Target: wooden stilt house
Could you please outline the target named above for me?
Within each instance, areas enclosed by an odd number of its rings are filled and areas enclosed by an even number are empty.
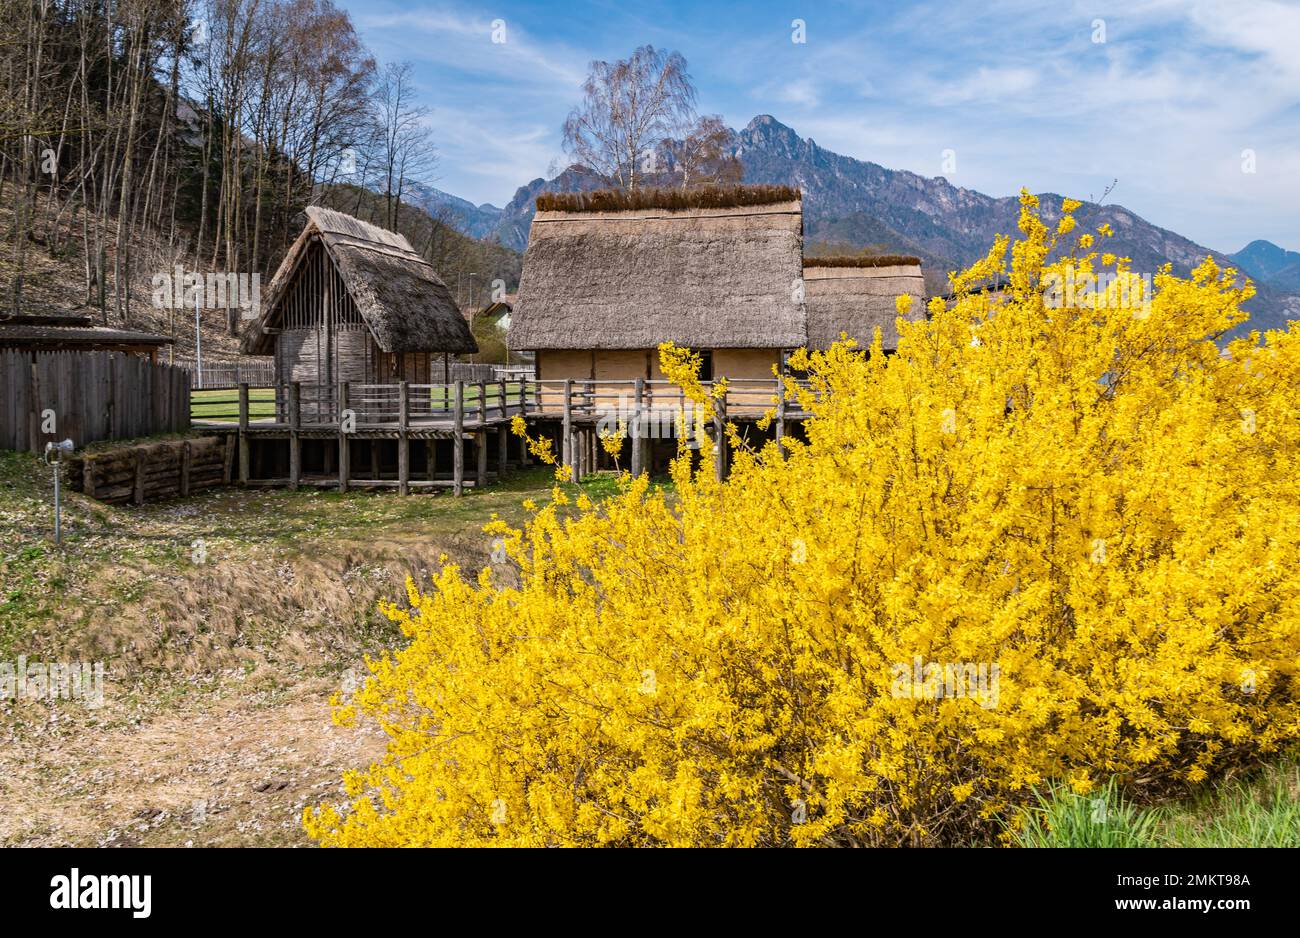
[[[896,349],[898,339],[896,298],[905,294],[912,297],[912,305],[907,318],[916,321],[924,318],[925,287],[920,260],[913,256],[881,255],[882,256],[810,257],[804,259],[805,298],[808,317],[808,348],[826,350],[846,333],[864,349],[870,346],[877,328],[881,330],[883,350],[890,353]]]
[[[538,199],[510,330],[510,349],[536,353],[538,379],[614,380],[661,380],[657,346],[668,341],[700,351],[706,379],[724,377],[772,380],[772,367],[780,363],[783,351],[805,344],[805,307],[798,291],[802,245],[802,215],[799,191],[781,186],[739,186],[697,190],[640,190],[633,192],[548,193]]]
[[[274,356],[277,385],[301,384],[305,410],[329,409],[339,384],[395,385],[399,382],[436,383],[444,381],[450,355],[477,351],[477,345],[450,292],[431,265],[416,253],[405,237],[340,212],[318,207],[306,208],[307,224],[288,252],[270,284],[260,317],[250,325],[242,341],[245,354]]]

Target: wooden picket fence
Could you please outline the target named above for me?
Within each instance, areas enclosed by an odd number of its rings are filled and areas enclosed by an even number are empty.
[[[190,377],[187,371],[126,353],[70,351],[40,352],[0,349],[0,448],[43,452],[46,442],[71,439],[77,447],[101,440],[129,439],[162,433],[187,431],[190,418]]]

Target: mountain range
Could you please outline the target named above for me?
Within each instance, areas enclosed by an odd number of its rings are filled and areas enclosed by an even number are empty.
[[[806,242],[811,253],[871,248],[921,257],[931,292],[944,292],[947,271],[969,264],[987,251],[996,234],[1015,233],[1019,209],[1017,196],[995,197],[954,185],[942,177],[927,177],[828,151],[769,115],[759,115],[741,130],[731,132],[730,152],[742,162],[745,183],[796,185],[803,191]],[[1106,250],[1132,259],[1132,270],[1149,273],[1170,261],[1176,273],[1185,274],[1210,254],[1222,265],[1236,267],[1255,279],[1258,294],[1247,304],[1253,328],[1284,328],[1287,320],[1300,318],[1300,254],[1257,240],[1233,255],[1221,253],[1147,221],[1121,205],[1086,203],[1076,214],[1081,228],[1093,228],[1107,221],[1116,233],[1106,241]],[[459,231],[521,251],[526,247],[536,196],[543,191],[584,191],[602,187],[599,176],[573,165],[552,179],[537,178],[519,188],[507,206],[477,205],[427,186],[416,187],[412,200]],[[1063,195],[1039,192],[1044,220],[1057,220]]]

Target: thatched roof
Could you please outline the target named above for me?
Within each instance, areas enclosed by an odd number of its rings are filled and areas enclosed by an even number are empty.
[[[171,337],[154,334],[96,326],[72,325],[50,325],[28,324],[19,320],[29,317],[14,317],[8,320],[0,320],[0,348],[17,348],[37,350],[69,349],[94,350],[122,350],[155,349],[175,342]],[[73,318],[73,322],[79,322],[81,318]]]
[[[803,263],[805,268],[814,267],[870,268],[901,266],[918,266],[922,263],[918,257],[910,255],[885,254],[881,255],[866,255],[806,256]]]
[[[679,207],[678,193],[665,194],[659,205],[653,191],[636,193],[635,208],[621,208],[623,196],[591,193],[571,194],[571,202],[547,201],[538,205],[568,204],[573,211],[539,210],[533,220],[512,318],[511,349],[649,349],[665,341],[698,348],[792,348],[805,343],[806,315],[795,288],[801,273],[802,213],[797,191],[774,186],[688,195],[709,207]]]
[[[883,347],[889,351],[897,347],[896,298],[903,294],[911,295],[914,301],[908,318],[914,320],[924,319],[925,287],[919,260],[913,257],[887,256],[891,260],[904,262],[881,265],[873,263],[874,258],[809,258],[804,261],[805,298],[808,312],[808,344],[810,348],[827,349],[845,332],[864,348],[873,342],[875,327],[881,327]]]
[[[250,354],[272,354],[274,329],[279,319],[280,305],[300,261],[305,257],[309,246],[318,238],[340,274],[351,297],[382,352],[476,352],[478,348],[449,291],[432,266],[416,253],[405,237],[337,211],[313,206],[306,208],[308,222],[279,267],[268,290],[261,317],[249,326],[243,340],[243,350]]]
[[[546,212],[616,212],[640,210],[684,211],[694,209],[720,209],[767,205],[801,201],[801,192],[796,188],[778,185],[736,185],[732,186],[705,186],[693,189],[669,188],[645,188],[633,190],[606,189],[574,192],[543,192],[536,199],[536,210]]]

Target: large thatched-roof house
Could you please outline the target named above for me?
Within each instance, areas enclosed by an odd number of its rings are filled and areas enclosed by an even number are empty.
[[[898,342],[896,300],[899,295],[911,295],[913,302],[907,318],[916,321],[924,318],[925,287],[919,258],[898,255],[856,257],[812,257],[804,259],[805,298],[808,318],[808,347],[825,350],[846,334],[864,348],[871,345],[877,327],[881,330],[883,350],[894,351]]]
[[[635,192],[550,193],[539,197],[512,316],[510,348],[535,353],[538,379],[661,379],[657,346],[668,341],[703,352],[706,377],[769,378],[783,351],[805,344],[807,315],[797,286],[801,275],[802,217],[799,191],[782,186],[722,188],[693,191],[640,190]]]
[[[330,390],[342,382],[381,384],[396,382],[431,383],[442,382],[447,355],[478,351],[469,327],[436,270],[415,252],[405,237],[340,212],[318,207],[306,208],[307,224],[288,252],[271,282],[260,318],[251,324],[242,341],[245,354],[274,355],[277,385],[295,382]]]

